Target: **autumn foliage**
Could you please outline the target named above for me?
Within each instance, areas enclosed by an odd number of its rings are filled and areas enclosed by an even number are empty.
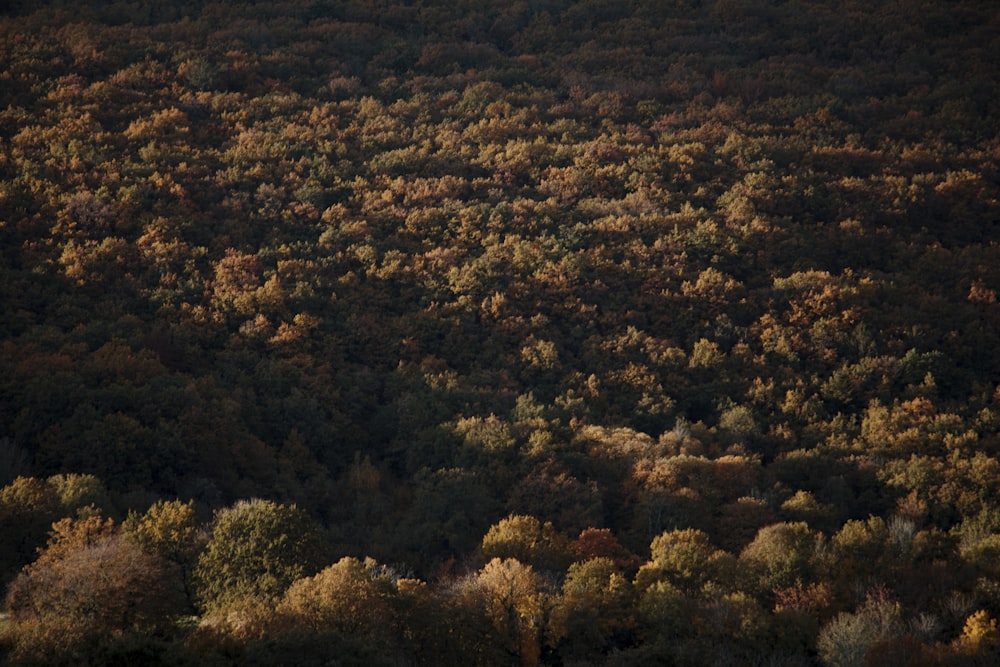
[[[1000,81],[995,63],[1000,24],[990,0],[866,2],[587,0],[282,0],[270,3],[48,1],[0,7],[0,575],[7,590],[0,628],[0,663],[215,665],[410,665],[996,664],[1000,650],[1000,225]]]

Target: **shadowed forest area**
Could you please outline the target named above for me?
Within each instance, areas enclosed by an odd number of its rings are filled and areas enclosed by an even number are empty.
[[[1000,663],[1000,126],[1000,12],[992,0],[290,0],[243,2],[78,1],[13,3],[0,13],[0,560],[0,665],[244,665],[863,666],[994,665]]]

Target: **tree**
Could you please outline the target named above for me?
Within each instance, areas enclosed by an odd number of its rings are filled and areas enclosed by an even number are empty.
[[[787,500],[782,503],[780,508],[782,514],[792,521],[804,521],[814,529],[827,530],[835,526],[835,511],[833,507],[820,503],[810,491],[799,490]]]
[[[186,610],[181,588],[172,586],[168,562],[154,555],[142,552],[133,542],[124,539],[113,524],[96,516],[80,520],[64,520],[56,524],[48,546],[42,550],[37,561],[25,569],[10,587],[6,602],[10,625],[5,632],[12,645],[12,658],[17,662],[48,664],[84,664],[93,659],[92,651],[105,650],[126,635],[137,636],[169,635],[173,631],[175,618]]]
[[[496,516],[496,504],[481,476],[463,469],[451,469],[431,470],[424,468],[415,475],[413,499],[393,537],[409,553],[415,557],[415,566],[424,569],[441,565],[443,561],[456,558],[476,548],[478,536],[482,535],[489,525],[490,517]]]
[[[1000,630],[996,621],[986,610],[978,610],[968,617],[964,626],[962,634],[955,642],[955,648],[961,653],[982,661],[973,664],[984,664],[1000,655]]]
[[[782,589],[804,585],[812,579],[813,561],[819,538],[804,522],[775,524],[760,529],[753,541],[744,548],[739,557],[740,564],[746,567],[744,573],[752,590],[767,593]]]
[[[36,555],[38,548],[44,545],[47,531],[51,528],[52,523],[62,516],[63,508],[57,495],[45,481],[31,477],[19,477],[0,490],[0,529],[5,537],[0,546],[0,565],[5,580],[11,578]]]
[[[211,662],[213,658],[226,658],[241,665],[260,665],[289,664],[321,667],[334,661],[339,665],[362,667],[370,665],[394,665],[402,654],[398,638],[396,618],[398,583],[403,582],[404,596],[411,598],[420,597],[420,591],[414,592],[413,580],[399,580],[391,569],[377,564],[374,560],[346,557],[313,576],[296,579],[273,607],[252,599],[234,602],[226,607],[226,613],[210,615],[196,630],[187,644],[196,647],[204,662]]]
[[[1000,534],[990,534],[970,545],[962,550],[963,560],[973,566],[978,571],[995,580],[1000,580]]]
[[[44,566],[51,562],[56,562],[77,551],[117,535],[118,529],[113,520],[104,518],[98,515],[93,515],[80,519],[64,518],[52,524],[49,538],[44,548],[40,550],[38,557],[30,567],[37,567]]]
[[[131,511],[122,526],[126,536],[141,546],[144,550],[162,555],[170,560],[178,562],[193,560],[199,547],[201,524],[196,515],[193,500],[185,503],[178,500],[170,501],[161,500],[154,503],[143,515]]]
[[[5,536],[0,551],[0,577],[11,578],[22,567],[31,561],[45,544],[47,535],[56,521],[74,515],[84,516],[95,515],[110,509],[107,493],[100,481],[92,475],[61,474],[44,479],[29,477],[19,477],[0,490],[0,530]]]
[[[585,482],[552,464],[535,464],[511,489],[508,495],[508,506],[513,513],[547,517],[564,530],[582,530],[601,521],[604,514],[601,495],[598,485],[592,480]]]
[[[635,629],[634,598],[633,587],[610,558],[598,557],[570,565],[560,596],[555,598],[546,629],[547,643],[568,657],[583,658],[600,654],[629,641],[629,633]]]
[[[724,655],[745,663],[781,649],[768,624],[771,618],[751,595],[738,591],[715,597],[703,604],[699,615],[703,625],[693,643],[711,646],[713,649],[696,651],[694,655],[713,656],[712,661],[721,662]]]
[[[664,580],[653,583],[639,593],[637,608],[639,623],[639,635],[641,639],[652,642],[658,639],[674,639],[692,633],[694,600],[670,582]]]
[[[462,608],[485,619],[489,624],[500,647],[511,664],[530,665],[538,664],[541,653],[541,637],[544,620],[545,599],[543,581],[531,567],[511,558],[505,559],[494,558],[477,573],[463,582],[458,589],[458,601]]]
[[[621,544],[608,528],[591,528],[583,529],[578,537],[569,544],[569,549],[576,561],[584,561],[599,557],[608,558],[621,570],[634,572],[641,565],[642,559],[637,555],[632,553]]]
[[[887,597],[884,592],[876,591],[868,596],[864,604],[854,613],[843,612],[834,618],[821,629],[817,641],[817,648],[822,661],[830,667],[862,667],[867,664],[867,657],[870,649],[878,642],[884,642],[898,637],[902,632],[901,615],[899,605]]]
[[[142,515],[131,511],[122,526],[124,536],[134,542],[145,552],[159,556],[179,568],[180,578],[188,601],[193,607],[195,600],[192,579],[199,552],[205,545],[207,538],[196,515],[193,502],[161,501],[155,503]]]
[[[484,558],[516,559],[525,564],[529,564],[540,569],[563,570],[572,559],[568,546],[568,540],[564,534],[557,532],[550,522],[543,523],[534,517],[522,515],[510,515],[491,527],[483,539],[481,547]]]
[[[266,603],[275,601],[296,579],[313,574],[322,566],[326,549],[319,527],[301,510],[294,505],[281,505],[268,500],[255,499],[240,502],[217,513],[211,529],[211,536],[197,563],[194,574],[200,605],[208,611],[217,610],[232,602],[248,598]]]
[[[872,579],[883,581],[888,581],[894,554],[890,547],[891,542],[887,523],[880,517],[872,516],[866,521],[856,520],[847,522],[830,538],[831,552],[828,567],[832,569],[833,580],[845,592],[862,582]]]
[[[288,588],[279,604],[278,611],[288,615],[298,624],[314,632],[335,632],[344,636],[388,638],[393,628],[393,619],[391,599],[395,591],[393,582],[386,571],[369,558],[363,562],[353,557],[345,557],[313,576],[299,579]]]
[[[713,535],[720,546],[728,551],[737,552],[749,543],[760,529],[775,522],[774,513],[765,500],[747,496],[721,506],[719,510],[719,515],[714,528]]]
[[[104,483],[94,475],[71,473],[53,475],[47,478],[46,482],[58,493],[61,503],[68,513],[73,513],[81,517],[89,515],[111,512],[113,507]]]
[[[663,533],[652,540],[650,561],[641,567],[636,577],[636,584],[642,591],[658,581],[667,581],[689,595],[698,596],[706,584],[713,582],[726,586],[732,584],[735,573],[736,560],[732,555],[713,546],[705,532],[697,529],[678,529]]]

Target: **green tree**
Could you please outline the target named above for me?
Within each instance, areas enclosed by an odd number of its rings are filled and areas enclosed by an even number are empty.
[[[112,503],[104,484],[100,479],[93,475],[85,474],[68,473],[54,475],[47,478],[46,482],[58,493],[60,501],[66,510],[79,516],[112,512],[113,508]]]
[[[693,630],[693,618],[694,600],[668,581],[664,580],[653,583],[640,592],[637,607],[637,612],[639,623],[639,638],[645,641],[653,642],[659,639],[673,639],[690,634]]]
[[[753,541],[744,548],[739,557],[739,562],[751,590],[767,594],[782,589],[803,586],[812,579],[814,559],[820,537],[803,522],[774,524],[760,529]]]
[[[443,561],[454,559],[475,549],[480,536],[487,530],[491,517],[496,516],[496,502],[482,480],[482,476],[460,468],[433,470],[423,468],[413,478],[415,486],[412,503],[403,516],[403,520],[393,536],[402,549],[413,556],[420,571],[441,565]]]
[[[264,602],[273,602],[297,579],[314,574],[324,563],[326,548],[320,528],[301,510],[294,505],[284,505],[261,499],[254,499],[237,503],[217,513],[211,528],[211,536],[198,559],[194,574],[200,606],[209,611],[217,610],[229,603],[249,598]]]
[[[825,564],[830,578],[840,589],[842,595],[847,595],[860,583],[873,580],[886,582],[890,580],[896,555],[887,524],[881,517],[872,516],[866,521],[856,520],[847,522],[830,539],[831,552],[825,556]]]

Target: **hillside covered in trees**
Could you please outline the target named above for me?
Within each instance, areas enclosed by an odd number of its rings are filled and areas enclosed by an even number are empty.
[[[1000,662],[1000,79],[1000,13],[992,0],[285,0],[256,2],[18,1],[0,14],[0,566],[6,596],[0,624],[0,662],[15,665],[991,665]]]

